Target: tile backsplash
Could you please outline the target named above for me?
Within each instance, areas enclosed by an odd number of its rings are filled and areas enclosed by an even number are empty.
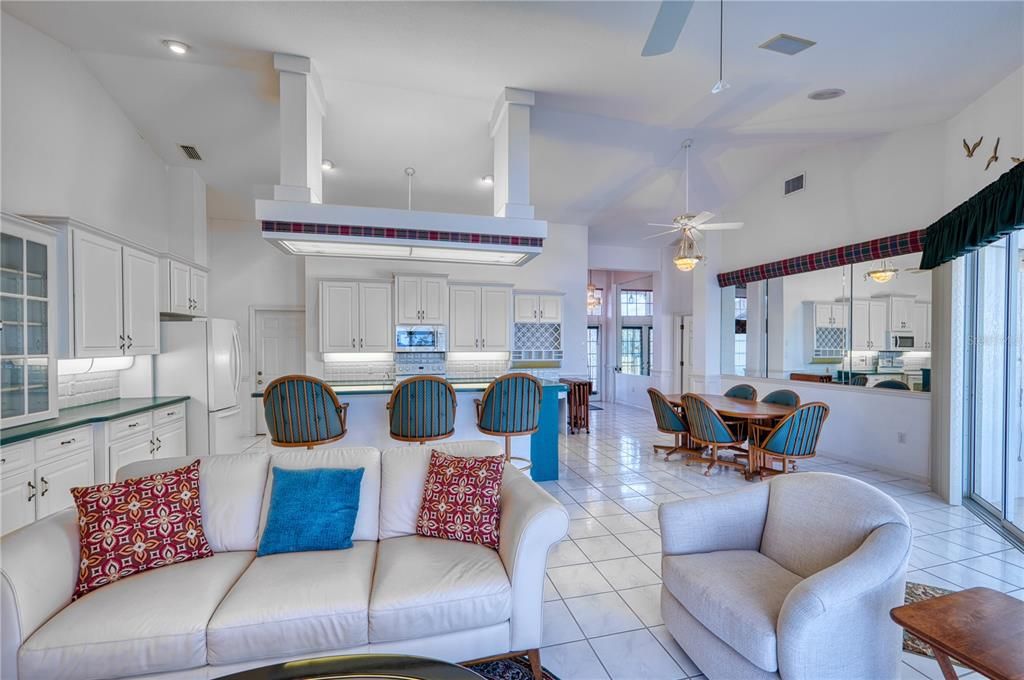
[[[391,382],[395,374],[395,361],[369,361],[367,362],[324,362],[324,378],[328,383],[377,382]]]
[[[76,407],[120,397],[120,371],[106,371],[106,372],[86,373],[70,375],[63,375],[58,377],[58,402],[59,408]]]

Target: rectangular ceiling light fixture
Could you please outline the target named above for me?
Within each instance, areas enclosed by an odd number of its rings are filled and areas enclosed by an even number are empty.
[[[323,241],[281,239],[276,241],[279,246],[292,254],[298,255],[427,261],[516,266],[531,258],[526,253],[476,249],[432,248],[413,246],[384,245]]]
[[[783,33],[770,39],[759,46],[760,48],[792,56],[809,48],[815,45],[817,42]]]

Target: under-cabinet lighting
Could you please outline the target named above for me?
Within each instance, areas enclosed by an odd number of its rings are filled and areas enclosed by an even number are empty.
[[[322,241],[302,240],[280,240],[279,244],[293,254],[300,255],[415,260],[477,264],[518,265],[531,256],[527,253],[495,250],[444,248]]]
[[[323,356],[325,363],[342,363],[365,362],[388,362],[393,361],[393,355],[390,353],[375,353],[353,352],[351,353],[324,353]]]
[[[468,362],[491,361],[507,361],[509,357],[509,352],[448,352],[447,357],[449,362],[455,361],[456,362],[464,361]]]
[[[92,359],[62,359],[58,361],[58,376],[82,374],[88,372],[92,365]]]
[[[134,360],[133,356],[125,357],[113,357],[95,358],[89,372],[92,373],[107,371],[124,370],[132,367]]]

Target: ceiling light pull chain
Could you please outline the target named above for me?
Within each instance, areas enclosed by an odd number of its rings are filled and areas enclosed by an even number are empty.
[[[407,209],[411,211],[412,209],[412,189],[413,177],[416,172],[415,168],[411,167],[407,167],[404,171],[408,179],[408,190]]]

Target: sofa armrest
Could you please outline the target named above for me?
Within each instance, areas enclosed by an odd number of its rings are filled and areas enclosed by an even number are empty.
[[[548,551],[567,534],[569,520],[565,507],[519,470],[507,466],[504,473],[501,491],[501,513],[499,529],[499,554],[512,585],[511,648],[515,651],[540,648],[543,619],[543,590]]]
[[[17,678],[17,662],[18,650],[24,641],[52,616],[69,604],[77,581],[80,557],[77,511],[73,508],[56,513],[13,532],[0,539],[0,632],[2,638],[0,645],[0,678]]]
[[[712,552],[730,550],[759,550],[768,507],[770,484],[758,484],[732,492],[689,499],[663,504],[659,507],[659,520],[663,555],[675,555]]]
[[[810,576],[798,584],[786,597],[778,621],[778,648],[780,673],[783,677],[807,680],[821,678],[881,678],[898,677],[902,634],[901,628],[890,619],[890,609],[903,604],[907,565],[912,545],[912,531],[909,525],[895,522],[882,525],[872,531],[858,549],[840,561]]]

